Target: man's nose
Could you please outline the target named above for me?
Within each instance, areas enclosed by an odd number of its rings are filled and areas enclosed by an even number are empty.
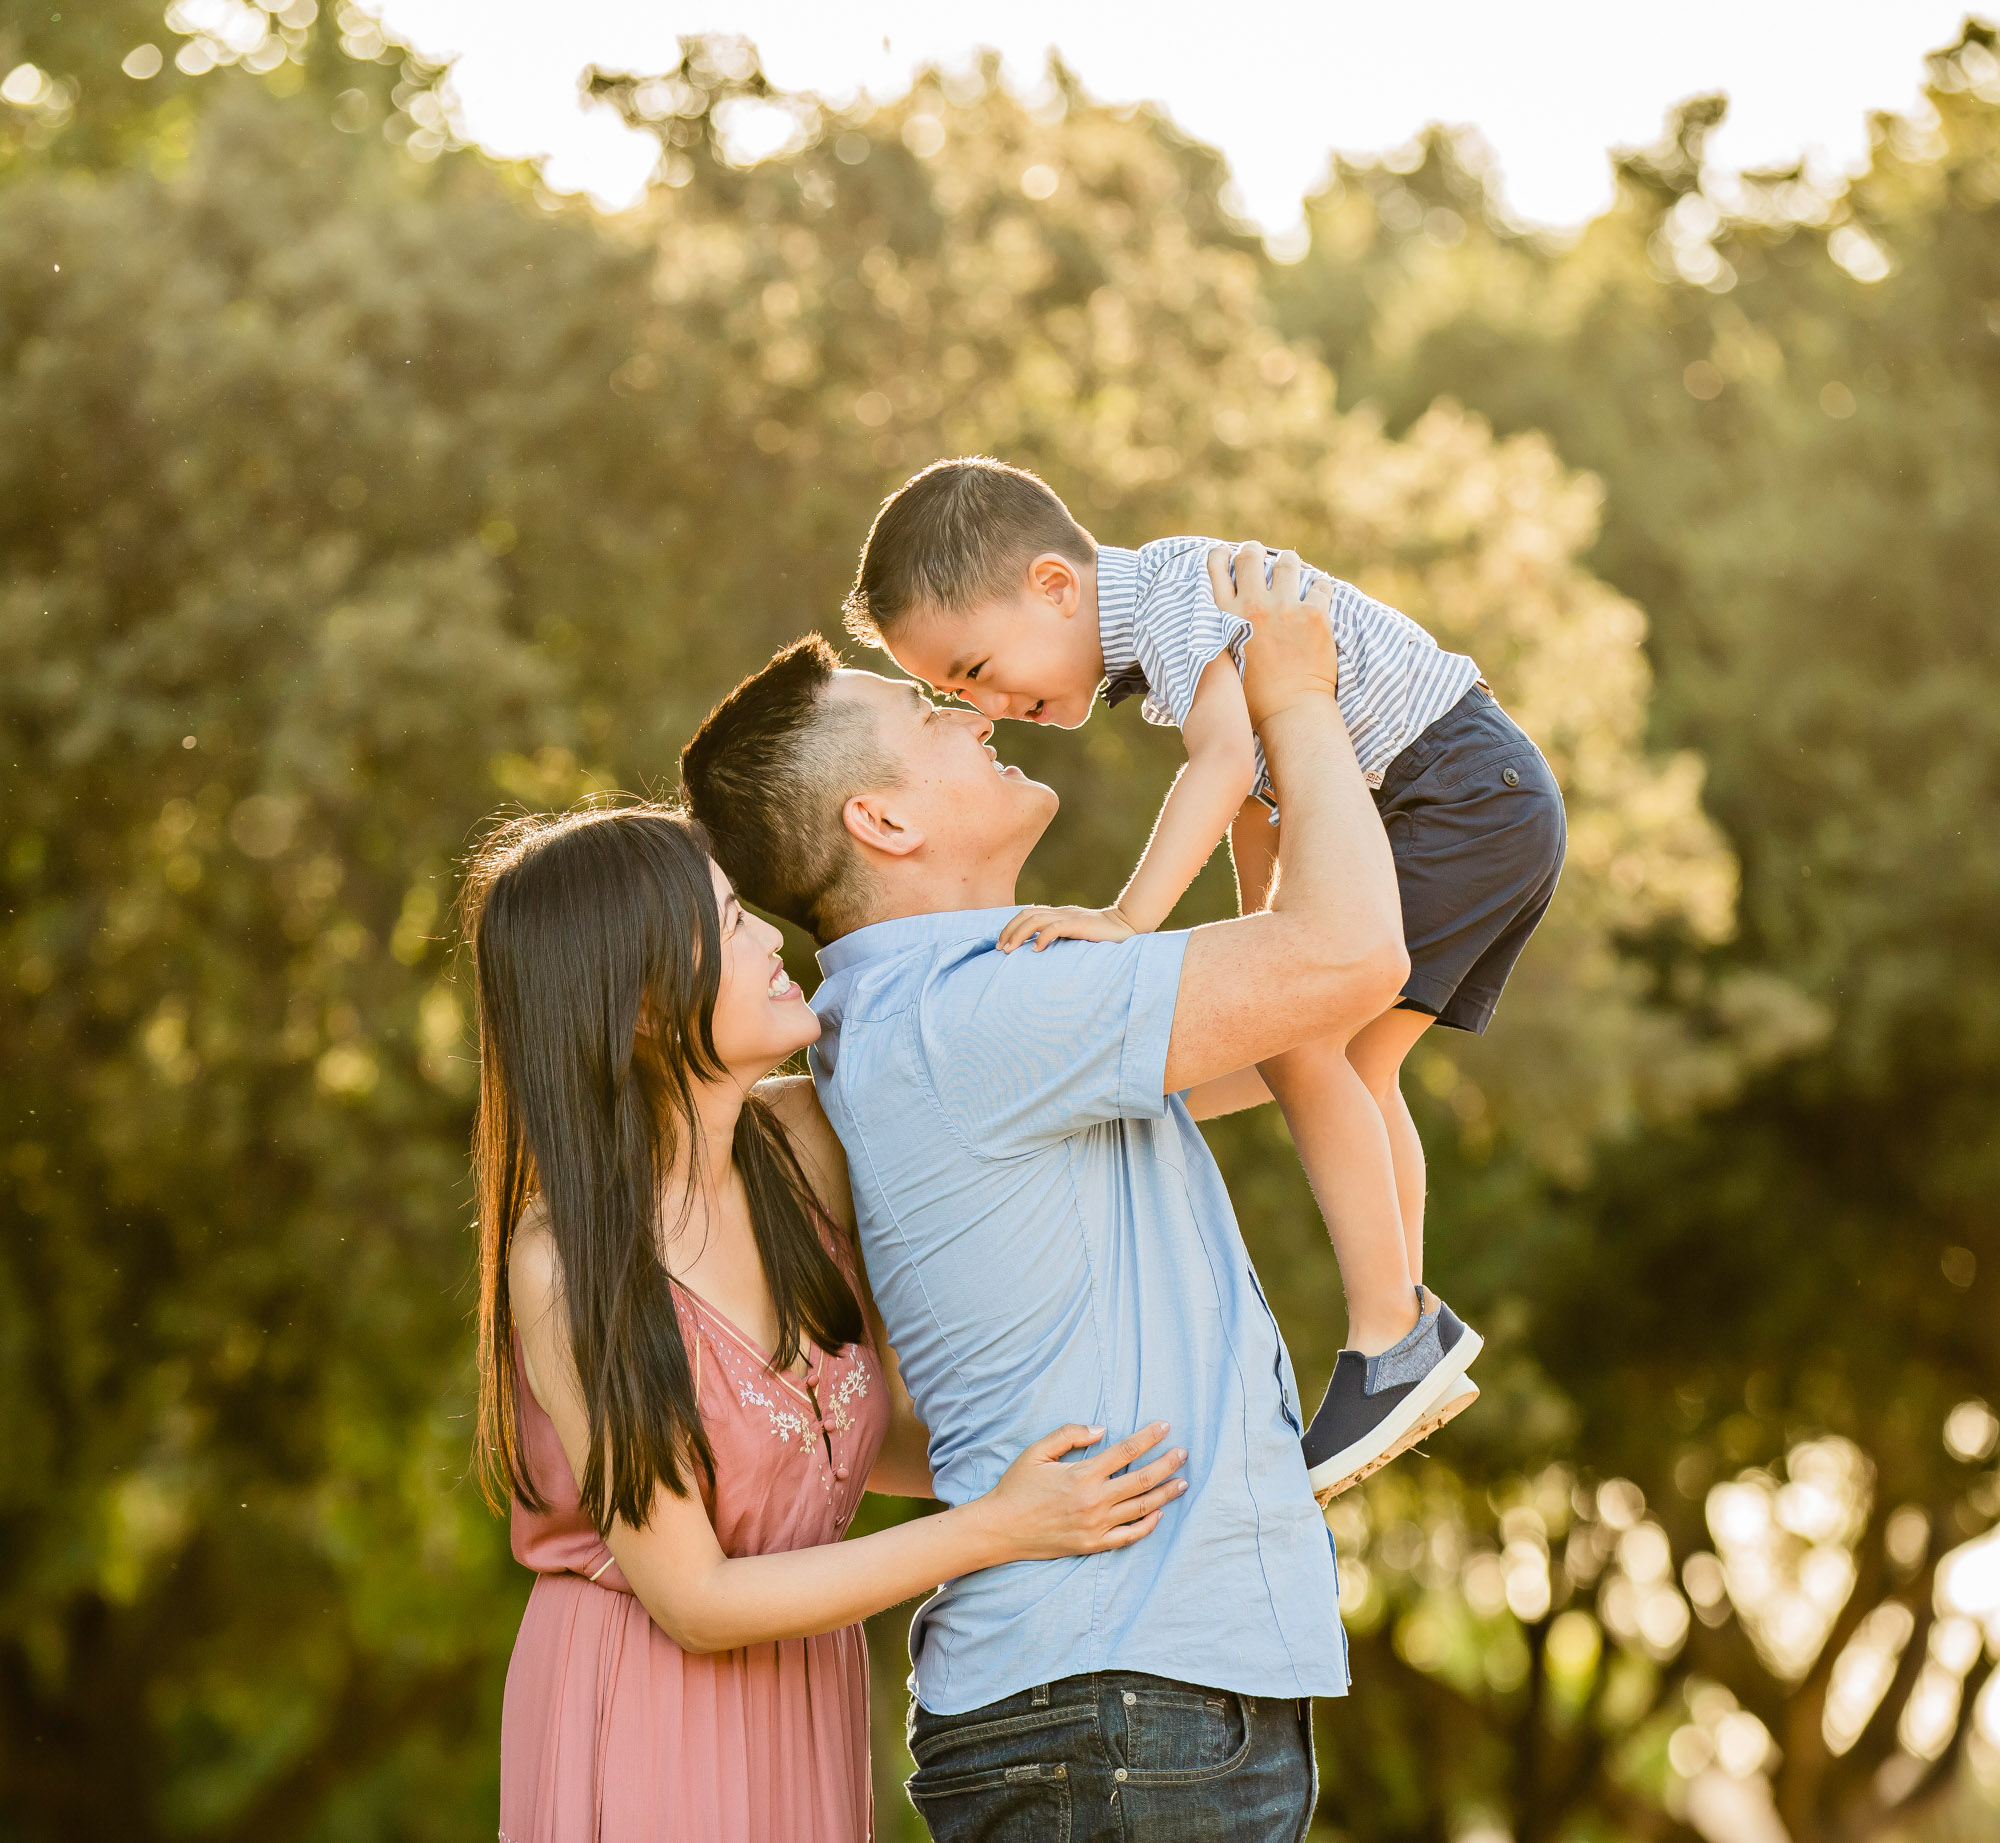
[[[953,710],[947,713],[966,722],[971,726],[978,741],[983,745],[991,736],[995,728],[994,716],[981,705],[972,710]]]

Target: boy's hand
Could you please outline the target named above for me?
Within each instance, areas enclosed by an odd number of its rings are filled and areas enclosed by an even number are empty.
[[[1054,940],[1064,938],[1108,942],[1124,941],[1138,931],[1115,905],[1101,909],[1073,906],[1038,906],[1022,908],[1002,930],[997,943],[1002,952],[1010,952],[1034,938],[1036,952],[1044,950]]]

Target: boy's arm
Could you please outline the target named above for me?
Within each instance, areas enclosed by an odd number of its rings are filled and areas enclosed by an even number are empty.
[[[1223,651],[1203,669],[1182,733],[1189,761],[1170,789],[1138,866],[1115,904],[1102,910],[1074,907],[1030,907],[1012,917],[997,945],[1006,952],[1035,937],[1037,952],[1057,938],[1120,940],[1135,932],[1152,932],[1161,925],[1222,840],[1255,781],[1254,735],[1240,678],[1232,655]]]
[[[1231,655],[1225,651],[1209,662],[1201,675],[1182,733],[1189,761],[1169,792],[1142,858],[1115,906],[1136,931],[1150,932],[1160,927],[1225,835],[1256,780],[1254,737],[1239,673]]]
[[[1277,864],[1276,842],[1279,830],[1270,823],[1269,811],[1260,800],[1246,800],[1231,827],[1231,839],[1241,914],[1250,915],[1264,908],[1270,899]],[[1261,1106],[1274,1098],[1259,1069],[1253,1066],[1203,1082],[1185,1092],[1185,1102],[1191,1116],[1198,1121]]]

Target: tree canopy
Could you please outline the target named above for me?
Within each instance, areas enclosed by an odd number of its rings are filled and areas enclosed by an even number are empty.
[[[1330,173],[1303,262],[1280,266],[1227,213],[1222,162],[1155,113],[1099,106],[1060,70],[1030,99],[984,67],[927,74],[897,103],[846,110],[771,91],[746,45],[695,39],[674,71],[590,74],[592,93],[659,137],[658,179],[639,209],[606,221],[452,141],[448,75],[406,55],[357,8],[8,4],[0,24],[0,733],[8,769],[0,1038],[0,1392],[13,1434],[0,1484],[0,1756],[10,1791],[0,1836],[461,1837],[488,1828],[501,1678],[526,1582],[470,1486],[470,1048],[450,922],[459,862],[495,809],[667,786],[679,741],[736,676],[835,611],[881,493],[937,454],[984,450],[1038,468],[1107,542],[1192,529],[1290,544],[1470,650],[1559,769],[1573,829],[1563,890],[1487,1040],[1425,1046],[1410,1074],[1434,1164],[1432,1276],[1492,1334],[1481,1413],[1337,1514],[1358,1689],[1322,1716],[1325,1821],[1358,1838],[1671,1836],[1772,1796],[1796,1843],[1974,1820],[1980,1691],[2000,1625],[1961,1559],[2000,1515],[1995,1317],[1994,669],[1985,604],[1995,539],[2000,64],[1982,27],[1935,61],[1925,112],[1880,124],[1870,172],[1836,195],[1779,174],[1728,187],[1700,157],[1720,104],[1685,108],[1660,147],[1621,156],[1618,206],[1565,247],[1509,226],[1462,136]],[[1145,837],[1175,750],[1129,713],[1000,744],[1065,798],[1023,897],[1102,901]],[[1280,1124],[1264,1114],[1210,1134],[1309,1388],[1339,1344],[1334,1264]],[[792,143],[754,166],[731,157],[732,110],[788,110]],[[892,1790],[899,1632],[876,1625],[879,1752]],[[1219,859],[1178,919],[1227,912]]]

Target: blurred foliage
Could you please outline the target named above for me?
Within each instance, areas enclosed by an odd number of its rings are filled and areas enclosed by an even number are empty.
[[[1605,484],[1605,512],[1590,564],[1649,613],[1654,737],[1707,763],[1706,799],[1743,867],[1739,931],[1705,956],[1708,977],[1771,976],[1821,1009],[1832,1028],[1725,1106],[1613,1149],[1568,1200],[1542,1270],[1524,1286],[1518,1230],[1492,1264],[1496,1287],[1526,1295],[1536,1359],[1579,1417],[1572,1453],[1642,1484],[1682,1555],[1700,1548],[1709,1486],[1833,1431],[1870,1455],[1873,1512],[1854,1533],[1861,1585],[1827,1561],[1839,1618],[1797,1685],[1772,1679],[1742,1647],[1723,1680],[1778,1736],[1777,1807],[1794,1838],[1847,1837],[1952,1815],[1958,1748],[1973,1745],[1993,1780],[2000,1715],[1899,1741],[1894,1731],[1925,1668],[1930,1582],[1884,1559],[1896,1527],[1920,1556],[1986,1529],[2000,1506],[1992,1473],[1972,1481],[1982,1441],[1949,1451],[1938,1435],[1954,1402],[1994,1394],[2000,1363],[1995,1310],[2000,869],[1994,822],[2000,759],[1990,597],[2000,564],[2000,64],[1992,31],[1976,23],[1931,63],[1924,100],[1907,118],[1878,117],[1868,171],[1832,190],[1796,170],[1731,178],[1703,161],[1721,98],[1683,106],[1659,146],[1618,156],[1619,202],[1573,241],[1531,234],[1506,221],[1476,139],[1437,131],[1377,163],[1337,163],[1309,210],[1312,247],[1269,280],[1279,324],[1314,343],[1340,376],[1342,403],[1377,407],[1391,429],[1419,425],[1443,392],[1510,430],[1536,429]],[[1871,1726],[1835,1758],[1819,1718],[1845,1646],[1885,1593],[1919,1620]],[[1525,1836],[1564,1821],[1547,1789],[1493,1806]],[[1986,1669],[1947,1628],[1953,1716]],[[1463,1173],[1440,1174],[1441,1243],[1465,1234]],[[1672,1670],[1721,1670],[1700,1627]],[[1676,992],[1684,975],[1630,942]],[[1510,1055],[1505,1022],[1479,1055]]]
[[[1222,163],[1152,112],[1095,106],[1061,70],[1023,99],[986,63],[859,114],[772,91],[739,41],[695,40],[674,72],[588,74],[591,92],[660,139],[658,183],[637,211],[606,222],[454,143],[449,75],[399,51],[358,7],[110,0],[0,8],[0,733],[6,753],[0,1390],[13,1434],[0,1484],[0,1837],[458,1838],[489,1828],[500,1683],[525,1583],[466,1483],[469,1054],[448,939],[456,860],[492,808],[662,783],[685,732],[735,676],[835,606],[880,493],[935,454],[983,448],[1040,467],[1107,541],[1193,529],[1289,542],[1471,649],[1558,766],[1572,807],[1571,870],[1489,1040],[1425,1044],[1410,1083],[1433,1151],[1435,1276],[1490,1333],[1482,1411],[1338,1513],[1358,1694],[1322,1711],[1326,1820],[1359,1838],[1751,1836],[1743,1800],[1774,1797],[1796,1843],[1976,1821],[1983,1549],[1939,1562],[2000,1514],[1981,1395],[2000,1400],[1994,1321],[1993,667],[1980,591],[1992,583],[2000,71],[1980,30],[1936,64],[1928,115],[1882,126],[1871,172],[1837,196],[1773,175],[1732,193],[1699,162],[1712,104],[1621,165],[1620,204],[1569,247],[1507,225],[1462,137],[1332,174],[1303,261],[1280,267],[1226,211]],[[1024,895],[1097,900],[1142,839],[1176,750],[1127,713],[1072,737],[1002,738],[1066,803]],[[1281,1124],[1253,1115],[1212,1134],[1309,1388],[1337,1348],[1338,1283]],[[894,1788],[900,1636],[882,1619],[875,1644],[884,1830],[910,1817]],[[755,166],[731,153],[748,111],[779,111],[791,142]],[[1226,912],[1219,858],[1182,919]]]

